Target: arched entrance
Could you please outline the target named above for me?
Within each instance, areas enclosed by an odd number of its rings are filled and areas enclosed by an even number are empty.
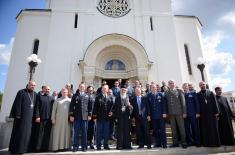
[[[125,79],[139,79],[144,85],[148,80],[148,73],[149,67],[151,63],[148,58],[147,54],[143,46],[138,42],[134,39],[128,36],[119,34],[109,34],[101,37],[92,42],[88,48],[84,56],[84,59],[80,61],[80,66],[82,70],[83,76],[83,81],[89,84],[93,84],[96,86],[100,84],[102,79],[120,79],[118,78]],[[109,65],[109,68],[106,66]]]

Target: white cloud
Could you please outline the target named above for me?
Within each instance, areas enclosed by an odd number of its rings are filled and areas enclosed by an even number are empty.
[[[14,38],[11,38],[10,42],[7,44],[0,44],[0,64],[9,64],[11,54],[12,48],[14,42]]]
[[[205,50],[204,56],[208,64],[207,64],[209,72],[209,81],[211,86],[214,87],[219,85],[223,87],[229,86],[229,83],[230,85],[232,81],[229,77],[229,74],[232,69],[232,66],[235,65],[235,59],[234,59],[232,54],[228,52],[220,51],[217,49],[223,39],[228,38],[221,32],[217,32],[212,35],[204,37],[203,41],[204,43],[204,52]]]
[[[217,86],[224,87],[222,88],[229,86],[232,82],[230,78],[216,77],[217,78],[213,78],[210,82],[210,85],[214,88]]]
[[[232,24],[235,26],[235,12],[231,12],[227,13],[222,17],[218,20],[220,21],[223,21],[227,23]]]

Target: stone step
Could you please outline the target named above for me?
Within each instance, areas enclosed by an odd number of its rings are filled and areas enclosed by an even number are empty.
[[[73,154],[80,155],[84,154],[91,155],[95,155],[93,154],[100,155],[125,155],[180,155],[178,154],[183,155],[195,154],[193,155],[200,154],[210,154],[225,153],[232,152],[228,154],[234,154],[235,152],[235,147],[233,146],[226,146],[209,148],[205,147],[199,147],[201,148],[194,147],[190,147],[186,149],[182,149],[181,147],[176,148],[172,148],[162,149],[163,148],[158,149],[158,148],[149,149],[143,148],[145,149],[137,149],[137,146],[134,146],[132,150],[116,150],[115,148],[111,147],[111,150],[103,150],[99,151],[95,150],[88,150],[86,153],[79,151],[75,153],[70,151],[66,152],[60,152],[54,153],[56,152],[40,153],[29,153],[25,155],[52,155],[56,154],[61,155],[75,155]],[[0,150],[0,154],[3,155],[10,155],[6,148],[5,150]]]

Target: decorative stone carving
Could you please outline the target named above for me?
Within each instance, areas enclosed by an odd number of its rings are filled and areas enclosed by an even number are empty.
[[[127,14],[131,9],[130,10],[129,0],[99,0],[97,8],[101,13],[107,16],[116,18],[121,17]]]

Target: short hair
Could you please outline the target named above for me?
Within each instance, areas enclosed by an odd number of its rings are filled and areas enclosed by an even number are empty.
[[[109,85],[105,84],[107,85],[103,85],[102,88],[105,87],[107,87],[109,90]]]
[[[82,85],[84,85],[85,88],[85,83],[81,83],[80,82],[79,87]]]
[[[87,87],[87,90],[91,88],[95,89],[94,88],[94,87],[90,85]]]
[[[222,87],[217,86],[216,88],[215,86],[215,91],[219,91],[217,90],[222,89]]]
[[[69,90],[65,87],[64,86],[61,90],[62,93],[64,90],[67,91]]]
[[[171,83],[175,83],[175,81],[174,80],[170,80],[169,79],[168,84]]]
[[[183,83],[182,87],[186,86],[184,85],[189,85],[189,83]]]

